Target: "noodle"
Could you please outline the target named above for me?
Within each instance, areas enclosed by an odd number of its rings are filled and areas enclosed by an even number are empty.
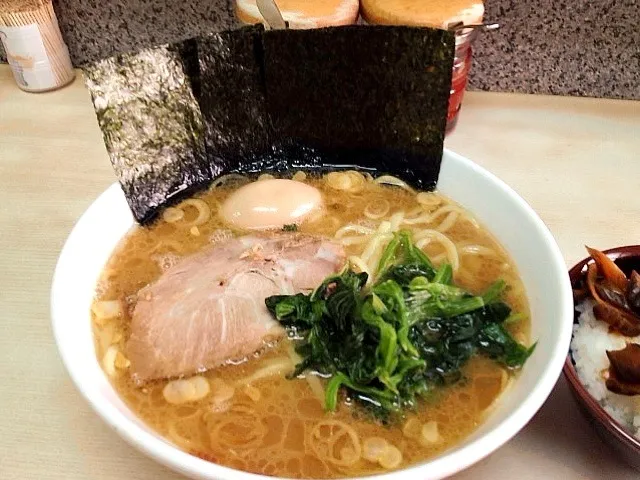
[[[458,219],[460,213],[454,212],[450,212],[440,225],[436,227],[436,230],[442,233],[444,233],[451,229],[454,226]]]
[[[432,192],[421,192],[416,195],[416,201],[424,207],[434,207],[439,205],[442,203],[442,199],[436,194]]]
[[[349,192],[353,193],[360,192],[364,186],[365,182],[364,176],[358,172],[354,170],[350,170],[345,172],[351,183],[349,190]]]
[[[473,275],[465,268],[459,268],[458,270],[454,272],[455,274],[455,278],[456,280],[467,284],[473,282]]]
[[[176,428],[176,422],[168,422],[168,435],[171,440],[179,447],[185,450],[189,451],[193,449],[195,445],[194,442],[188,439],[177,433]]]
[[[243,175],[237,174],[228,174],[220,177],[213,181],[208,190],[212,190],[224,185],[229,182],[240,182],[245,183],[249,182],[249,179]]]
[[[379,263],[381,257],[385,242],[389,242],[394,236],[390,233],[386,234],[381,234],[375,235],[360,258],[364,262],[366,263],[370,272],[375,272]],[[371,277],[368,282],[369,283],[374,280]]]
[[[420,206],[416,206],[418,207],[415,207],[406,212],[406,216],[412,218],[424,213],[424,208]]]
[[[508,374],[504,369],[501,369],[501,382],[500,384],[501,388],[500,395],[496,396],[482,411],[483,417],[487,417],[490,414],[496,409],[499,404],[500,400],[504,394],[508,392],[513,387],[514,381],[513,376]]]
[[[210,220],[211,214],[211,210],[208,204],[204,201],[200,199],[188,199],[180,204],[186,206],[191,206],[197,209],[198,213],[196,218],[190,222],[185,222],[184,226],[189,228],[194,226],[198,226],[203,224]]]
[[[266,427],[251,405],[237,404],[232,406],[229,410],[221,414],[212,414],[207,417],[207,423],[209,427],[209,434],[213,449],[219,446],[225,449],[234,449],[237,453],[251,454],[252,450],[260,446],[267,432]]]
[[[321,384],[317,376],[316,376],[311,373],[304,374],[304,376],[311,390],[317,399],[322,403],[324,400],[324,389]],[[302,363],[302,357],[299,356],[295,350],[292,343],[287,350],[292,361],[295,365]]]
[[[363,272],[365,272],[369,275],[367,279],[367,284],[370,284],[373,280],[371,273],[375,271],[380,259],[381,252],[384,242],[388,242],[392,238],[391,229],[391,222],[385,220],[379,223],[377,230],[368,237],[368,242],[362,253],[358,257],[353,257],[353,262],[350,257],[350,262],[359,268]]]
[[[475,218],[463,212],[461,214],[462,219],[471,224],[476,230],[480,230],[480,226],[479,224]]]
[[[379,219],[385,216],[389,211],[390,207],[390,203],[385,199],[379,199],[368,203],[363,212],[366,217],[370,219]]]
[[[368,266],[360,257],[356,256],[352,256],[347,259],[349,263],[352,267],[356,267],[356,269],[363,273],[367,273],[370,277],[370,271]]]
[[[417,217],[413,218],[405,218],[403,222],[404,224],[411,225],[425,223],[427,224],[433,222],[437,218],[445,213],[454,212],[462,213],[462,210],[458,207],[454,205],[446,205],[441,207],[432,213],[426,213]]]
[[[364,262],[368,264],[372,256],[378,248],[380,246],[380,242],[384,240],[391,240],[392,235],[390,234],[391,230],[391,223],[388,221],[382,221],[379,226],[377,230],[365,248],[363,252],[360,257]]]
[[[447,236],[436,230],[422,230],[414,236],[417,248],[422,248],[432,240],[434,239],[440,243],[445,249],[449,261],[455,273],[458,269],[460,264],[459,257],[456,246]]]
[[[303,182],[305,181],[307,176],[305,172],[303,171],[298,171],[292,176],[292,180],[296,181]]]
[[[358,237],[354,236],[348,237],[344,237],[340,238],[340,243],[343,245],[347,246],[356,245],[369,242],[368,241],[368,239],[366,235],[365,235]]]
[[[341,228],[335,233],[334,237],[339,238],[343,237],[346,233],[353,232],[365,235],[370,235],[374,233],[373,229],[359,225],[354,224],[350,224]]]
[[[163,219],[168,223],[175,223],[184,218],[184,210],[180,208],[172,207],[168,207],[170,208],[165,209],[162,215]]]
[[[501,258],[496,251],[490,248],[481,245],[473,244],[467,245],[459,246],[459,251],[460,255],[480,255],[495,258]]]
[[[361,191],[365,183],[365,177],[360,173],[354,170],[350,170],[345,172],[332,172],[326,175],[327,184],[332,188],[336,190],[348,191],[353,193]]]
[[[332,188],[336,190],[349,190],[351,187],[351,179],[342,172],[330,172],[326,177],[326,181],[328,185]]]
[[[389,220],[390,226],[390,231],[393,232],[397,232],[399,229],[404,219],[404,212],[400,211],[395,213],[394,213]]]
[[[362,452],[359,436],[353,428],[344,422],[335,420],[325,420],[316,424],[310,432],[310,443],[318,458],[339,466],[346,467],[353,465],[361,458]],[[340,458],[336,457],[335,446],[346,436],[346,445],[340,449]],[[345,449],[352,448],[353,455],[345,455]]]
[[[446,252],[436,255],[431,257],[431,261],[436,265],[440,265],[442,262],[448,258]]]
[[[255,372],[250,376],[239,379],[236,383],[238,386],[243,385],[247,385],[261,379],[276,375],[282,375],[285,370],[292,370],[294,366],[290,358],[280,358],[269,362],[268,364]]]
[[[405,189],[411,193],[416,191],[405,182],[394,176],[388,175],[383,175],[374,179],[373,182],[379,185],[382,184],[391,185]]]
[[[186,420],[196,416],[200,414],[199,409],[193,406],[183,406],[178,409],[176,409],[176,416],[182,419]]]

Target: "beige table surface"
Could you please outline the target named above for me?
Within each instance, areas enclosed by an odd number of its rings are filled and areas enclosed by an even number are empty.
[[[114,179],[87,93],[80,80],[59,92],[29,95],[17,89],[6,66],[0,66],[0,479],[174,480],[181,477],[158,465],[128,446],[95,415],[73,386],[60,361],[52,335],[49,316],[49,287],[57,255],[72,225],[93,200]],[[446,141],[448,147],[478,162],[510,184],[535,208],[554,234],[569,265],[583,256],[583,243],[602,248],[640,242],[640,102],[479,93],[469,93],[456,130]],[[503,448],[456,478],[497,480],[560,479],[636,479],[640,474],[618,463],[579,414],[562,377],[549,400],[528,426]]]

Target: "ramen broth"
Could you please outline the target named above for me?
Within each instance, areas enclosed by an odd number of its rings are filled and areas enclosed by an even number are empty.
[[[324,412],[320,378],[284,378],[295,366],[290,340],[285,339],[244,360],[202,373],[210,385],[209,394],[197,401],[178,404],[168,403],[162,391],[170,380],[158,380],[139,386],[130,379],[124,354],[136,293],[183,257],[242,232],[233,232],[216,213],[224,201],[245,179],[232,179],[182,205],[183,218],[162,218],[151,228],[135,227],[122,242],[103,271],[92,313],[97,354],[123,401],[153,429],[185,451],[213,462],[251,472],[282,477],[329,478],[364,475],[404,467],[430,458],[460,442],[478,427],[498,396],[507,388],[514,375],[496,362],[475,355],[463,369],[463,380],[451,386],[443,387],[402,418],[387,425],[380,424],[345,396],[335,413]],[[515,311],[525,314],[507,328],[519,342],[528,344],[528,303],[513,263],[493,237],[454,202],[437,193],[417,193],[401,187],[386,185],[355,173],[347,191],[331,177],[310,178],[298,173],[298,179],[318,188],[324,196],[325,212],[308,218],[297,230],[305,233],[333,237],[345,245],[347,257],[360,255],[367,244],[365,237],[385,220],[400,228],[412,231],[416,239],[428,231],[427,241],[416,242],[436,265],[446,260],[454,264],[454,282],[476,294],[501,277],[509,284],[503,300]],[[370,448],[382,439],[397,449],[401,455],[378,462],[365,459]],[[121,301],[122,313],[112,319],[99,310],[114,300]],[[363,229],[343,227],[356,224]]]

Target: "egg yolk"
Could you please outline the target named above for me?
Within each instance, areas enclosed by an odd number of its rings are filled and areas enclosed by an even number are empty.
[[[286,179],[270,179],[253,182],[243,186],[231,194],[222,205],[220,213],[227,222],[237,227],[247,229],[278,229],[289,224],[300,224],[312,212],[322,207],[322,195],[318,189],[309,185],[297,181]]]

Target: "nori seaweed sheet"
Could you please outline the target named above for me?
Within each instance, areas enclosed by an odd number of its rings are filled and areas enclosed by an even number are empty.
[[[163,205],[187,195],[195,187],[212,180],[204,143],[202,116],[184,71],[180,54],[176,48],[165,45],[130,54],[121,54],[85,67],[85,80],[90,93],[111,162],[136,220],[141,223],[149,222]]]
[[[183,63],[185,73],[189,80],[194,97],[199,103],[200,97],[200,83],[201,85],[200,71],[198,55],[197,41],[194,37],[175,44]]]
[[[206,126],[207,150],[216,175],[226,171],[286,170],[292,168],[361,167],[398,175],[416,186],[427,189],[434,188],[439,174],[451,80],[455,41],[452,32],[426,28],[374,26],[350,26],[308,30],[289,30],[265,31],[260,27],[250,27],[198,39],[198,52],[202,82],[200,103]]]
[[[441,161],[455,43],[453,33],[427,28],[370,26],[335,27],[315,30],[266,31],[260,26],[252,26],[113,57],[85,68],[86,78],[110,158],[136,220],[142,224],[151,221],[160,209],[207,185],[215,177],[231,171],[254,172],[269,170],[358,168],[397,175],[420,188],[435,188]]]
[[[251,26],[237,30],[217,33],[198,39],[198,54],[201,80],[200,103],[205,123],[205,134],[207,150],[211,158],[212,172],[214,176],[226,171],[246,157],[257,151],[263,151],[268,147],[272,129],[267,115],[260,47],[262,34],[264,30],[262,26]]]
[[[267,107],[276,136],[326,151],[332,162],[346,162],[387,171],[424,188],[435,188],[440,166],[450,89],[454,46],[453,34],[443,30],[379,26],[350,26],[337,29],[330,28],[307,31],[297,30],[272,30],[264,33],[264,55]]]

